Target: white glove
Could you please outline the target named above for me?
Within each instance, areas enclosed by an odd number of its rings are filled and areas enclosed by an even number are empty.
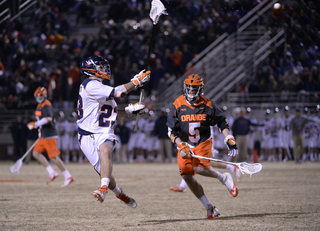
[[[125,112],[128,114],[135,114],[140,113],[138,114],[142,113],[145,108],[145,106],[142,102],[141,104],[138,102],[134,104],[130,104],[126,107],[125,108]]]
[[[140,87],[144,86],[143,85],[143,83],[148,82],[150,79],[150,75],[151,73],[152,72],[143,70],[138,73],[140,74],[136,74],[131,80],[131,81],[135,86],[135,88]]]
[[[33,122],[29,122],[27,125],[28,129],[30,130],[34,129],[38,127],[38,125],[36,121],[31,121]]]

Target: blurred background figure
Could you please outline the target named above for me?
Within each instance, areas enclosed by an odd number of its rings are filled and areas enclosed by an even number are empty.
[[[248,160],[253,161],[253,152],[254,148],[255,140],[256,135],[255,132],[257,129],[256,127],[251,125],[249,128],[250,128],[249,133],[248,151]],[[247,107],[246,110],[246,115],[251,122],[252,123],[256,124],[257,122],[256,118],[252,115],[252,109],[249,107]]]
[[[271,143],[271,126],[272,128],[271,119],[271,113],[270,109],[267,109],[265,113],[265,119],[261,122],[264,126],[260,128],[260,135],[261,149],[261,154],[259,158],[259,161],[263,161],[269,154]]]
[[[80,149],[80,148],[78,140],[77,131],[78,127],[76,122],[77,120],[77,113],[73,111],[68,122],[68,127],[66,130],[68,131],[69,139],[68,137],[69,144],[68,151],[71,155],[72,157],[72,162],[76,162],[83,163],[84,159],[84,155]]]
[[[176,163],[175,158],[173,158],[173,148],[172,143],[168,136],[168,129],[166,125],[169,109],[165,108],[161,108],[161,114],[157,120],[156,119],[154,130],[155,135],[158,137],[160,145],[159,156],[157,159],[162,161],[159,162],[163,162]]]
[[[68,130],[68,122],[65,117],[65,115],[63,111],[60,111],[58,115],[56,124],[56,128],[58,135],[57,144],[57,148],[61,151],[61,155],[63,158],[65,163],[69,163],[70,162],[69,145],[69,134],[67,128]]]
[[[281,161],[282,161],[282,150],[283,146],[282,137],[281,131],[282,132],[281,128],[281,124],[279,116],[279,108],[276,107],[274,110],[274,115],[272,119],[271,117],[271,134],[270,151],[268,159],[268,161],[276,161],[276,154],[278,154],[278,160]]]
[[[284,151],[284,157],[283,162],[285,162],[289,160],[293,160],[294,156],[293,158],[291,151],[292,150],[294,145],[293,142],[292,135],[292,131],[290,127],[290,123],[293,118],[293,115],[290,115],[290,110],[289,106],[285,106],[284,111],[284,115],[280,118],[282,130],[282,136]]]
[[[16,120],[12,123],[11,129],[11,133],[14,145],[14,159],[15,161],[22,157],[26,151],[27,141],[26,136],[27,138],[27,129],[26,124],[23,120],[23,118],[21,114],[17,114],[16,116]]]
[[[130,128],[127,127],[127,118],[129,117],[120,117],[114,129],[115,130],[115,134],[118,136],[121,143],[121,145],[117,148],[116,149],[116,159],[117,163],[127,163],[128,161],[127,151],[128,149],[128,143],[130,136]]]

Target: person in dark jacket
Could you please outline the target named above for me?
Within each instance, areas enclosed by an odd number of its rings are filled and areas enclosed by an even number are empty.
[[[26,151],[26,136],[27,128],[25,123],[21,114],[17,114],[16,116],[16,120],[13,123],[11,127],[11,133],[13,141],[14,147],[14,154],[15,160],[19,159]]]
[[[170,162],[173,163],[175,162],[175,159],[172,158],[173,154],[173,150],[172,143],[169,137],[168,136],[168,130],[166,125],[167,119],[167,114],[169,110],[164,108],[161,110],[161,114],[160,117],[156,120],[155,127],[155,131],[154,129],[155,134],[158,138],[160,143],[160,154],[163,162],[165,159],[165,155],[166,153],[167,160],[170,164]]]

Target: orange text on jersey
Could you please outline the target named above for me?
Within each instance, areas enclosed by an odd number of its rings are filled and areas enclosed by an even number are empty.
[[[181,120],[182,122],[191,121],[205,121],[206,119],[206,114],[192,114],[190,115],[183,115],[181,116]]]

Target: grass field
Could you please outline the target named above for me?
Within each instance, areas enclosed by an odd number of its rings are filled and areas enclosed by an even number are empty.
[[[197,176],[197,178],[202,185],[208,198],[221,211],[221,216],[212,221],[204,220],[207,212],[202,205],[189,190],[185,193],[170,192],[169,187],[178,184],[181,180],[176,164],[115,164],[113,172],[117,182],[130,196],[134,197],[138,204],[136,209],[130,208],[118,200],[111,190],[103,203],[96,202],[91,193],[100,186],[100,180],[90,164],[68,164],[67,167],[75,178],[75,182],[65,188],[60,187],[64,180],[62,173],[51,185],[45,185],[48,177],[46,170],[36,162],[22,166],[19,174],[10,173],[9,167],[15,162],[0,162],[0,230],[69,230],[214,230],[320,230],[320,163],[304,163],[300,165],[290,162],[285,164],[281,163],[263,163],[263,171],[252,176],[244,175],[239,183],[239,195],[235,199],[230,195],[225,186],[215,179]]]

